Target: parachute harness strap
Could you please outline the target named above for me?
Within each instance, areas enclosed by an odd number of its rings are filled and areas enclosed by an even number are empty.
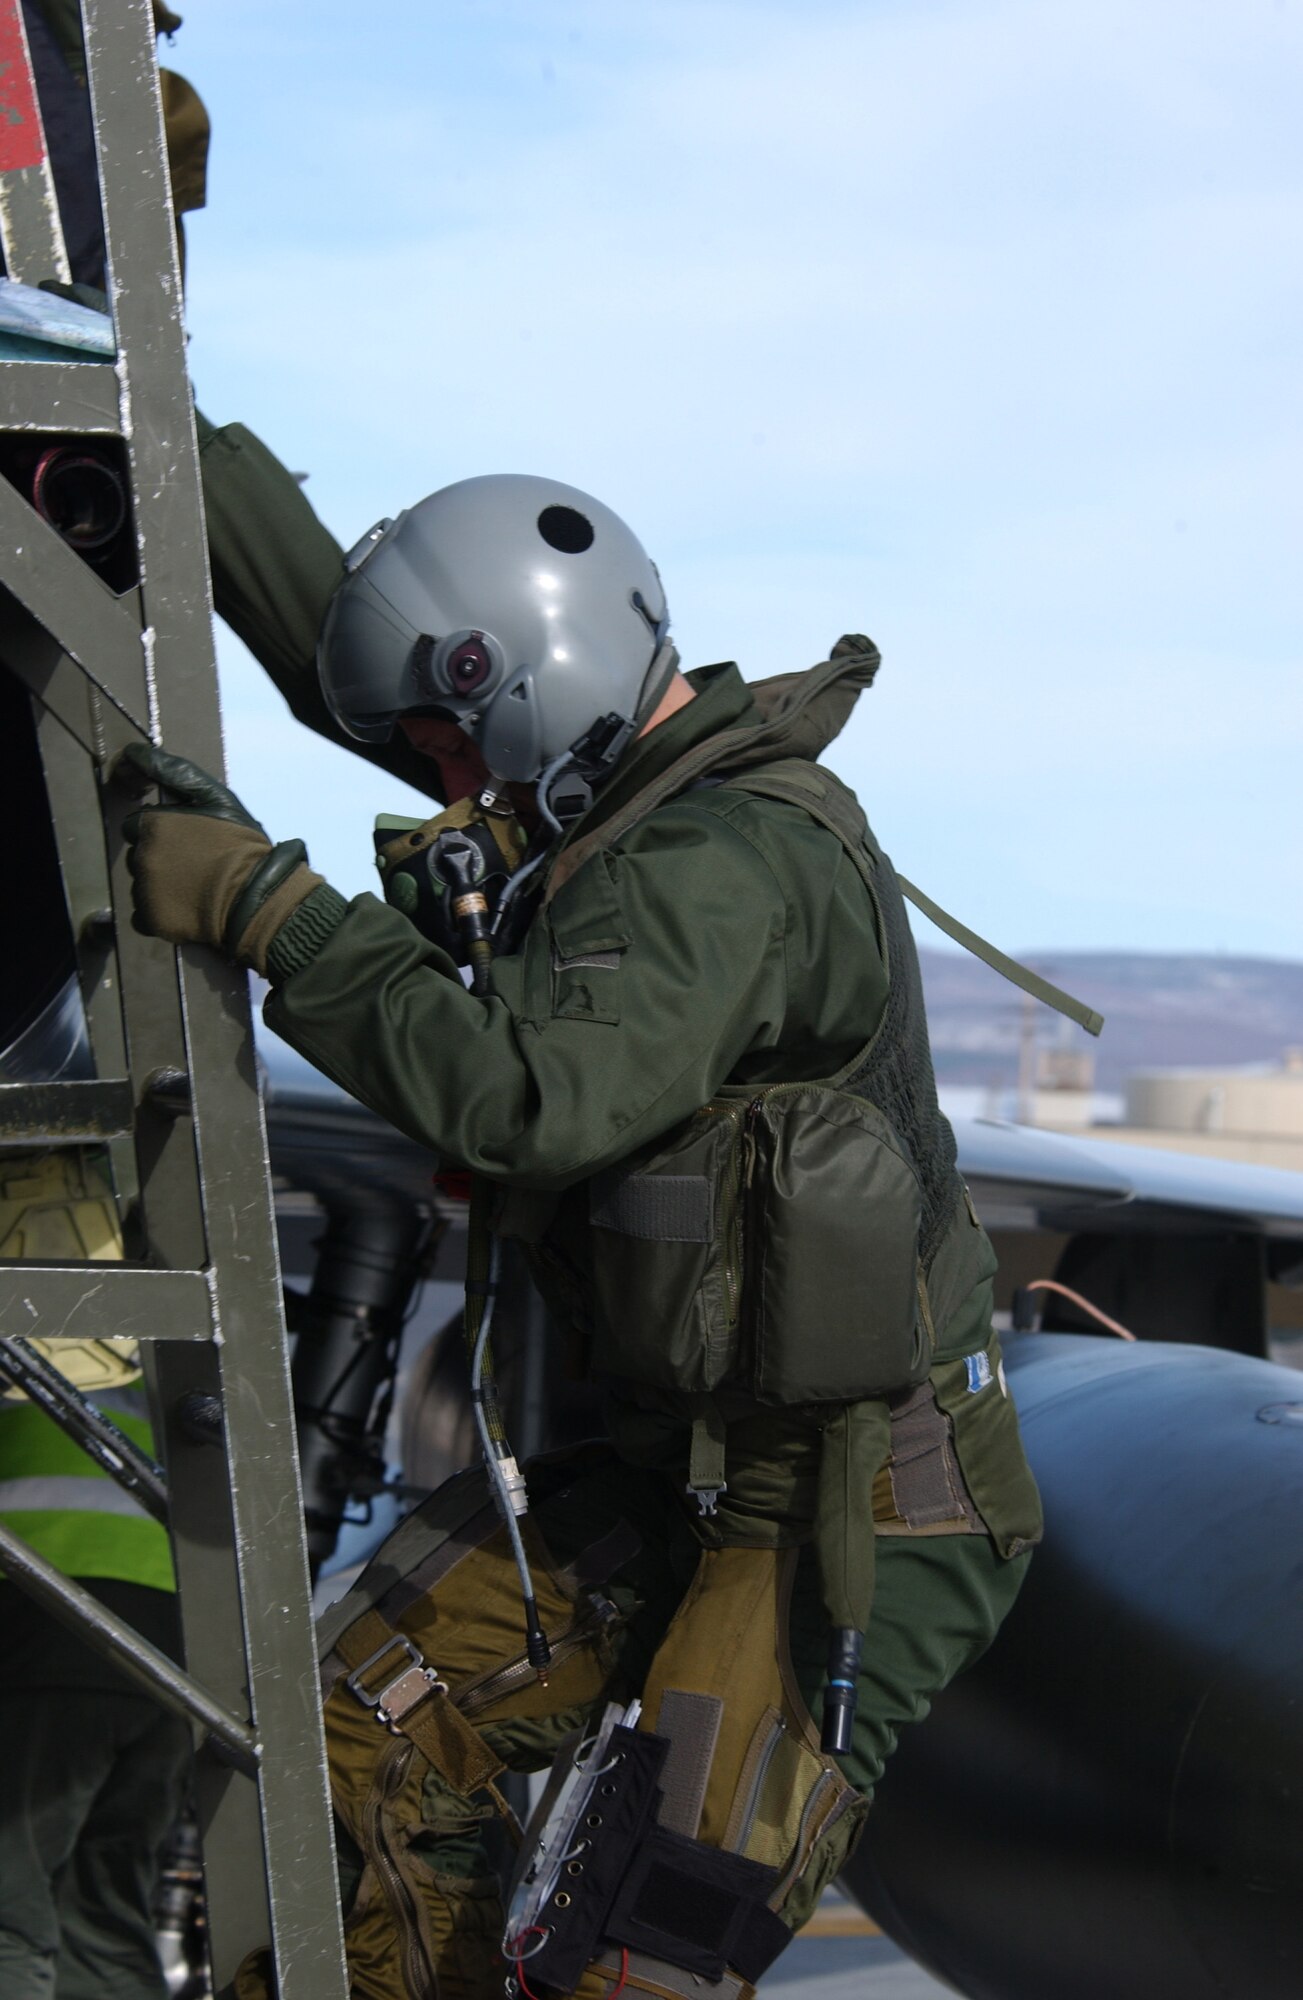
[[[703,1518],[717,1516],[719,1499],[727,1490],[726,1467],[726,1430],[723,1417],[713,1397],[704,1395],[693,1399],[689,1473],[687,1491],[697,1502],[699,1514]]]

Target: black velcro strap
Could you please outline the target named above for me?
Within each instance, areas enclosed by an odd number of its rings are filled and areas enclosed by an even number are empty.
[[[643,1175],[609,1172],[595,1176],[590,1184],[590,1221],[595,1226],[640,1239],[662,1242],[711,1242],[713,1234],[712,1181],[705,1175]]]
[[[792,1932],[779,1916],[764,1903],[752,1906],[744,1927],[734,1942],[730,1957],[731,1968],[754,1986],[777,1958],[792,1941]]]
[[[778,1954],[791,1935],[764,1901],[777,1879],[777,1871],[739,1855],[727,1853],[657,1826],[650,1830],[633,1859],[604,1928],[607,1940],[660,1958],[708,1980],[719,1980],[730,1966],[754,1982],[751,1964],[763,1970]]]

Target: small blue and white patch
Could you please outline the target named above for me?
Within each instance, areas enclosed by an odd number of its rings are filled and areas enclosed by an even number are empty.
[[[977,1394],[989,1385],[993,1378],[989,1357],[984,1351],[965,1357],[967,1376],[967,1389],[969,1394]]]

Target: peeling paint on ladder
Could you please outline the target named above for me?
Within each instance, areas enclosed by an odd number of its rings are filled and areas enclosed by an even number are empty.
[[[151,624],[143,627],[140,633],[146,694],[149,732],[151,740],[157,744],[161,743],[161,721],[156,672],[156,630]]]

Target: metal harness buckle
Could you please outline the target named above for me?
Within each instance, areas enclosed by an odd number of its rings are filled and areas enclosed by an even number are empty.
[[[412,1641],[403,1634],[395,1634],[347,1676],[346,1684],[350,1692],[364,1705],[374,1710],[376,1720],[395,1734],[402,1733],[401,1724],[412,1711],[432,1693],[448,1694],[448,1684],[439,1677],[436,1670],[427,1666],[423,1655]],[[406,1656],[406,1664],[374,1695],[362,1684],[364,1676],[378,1663],[382,1661],[398,1647]]]

